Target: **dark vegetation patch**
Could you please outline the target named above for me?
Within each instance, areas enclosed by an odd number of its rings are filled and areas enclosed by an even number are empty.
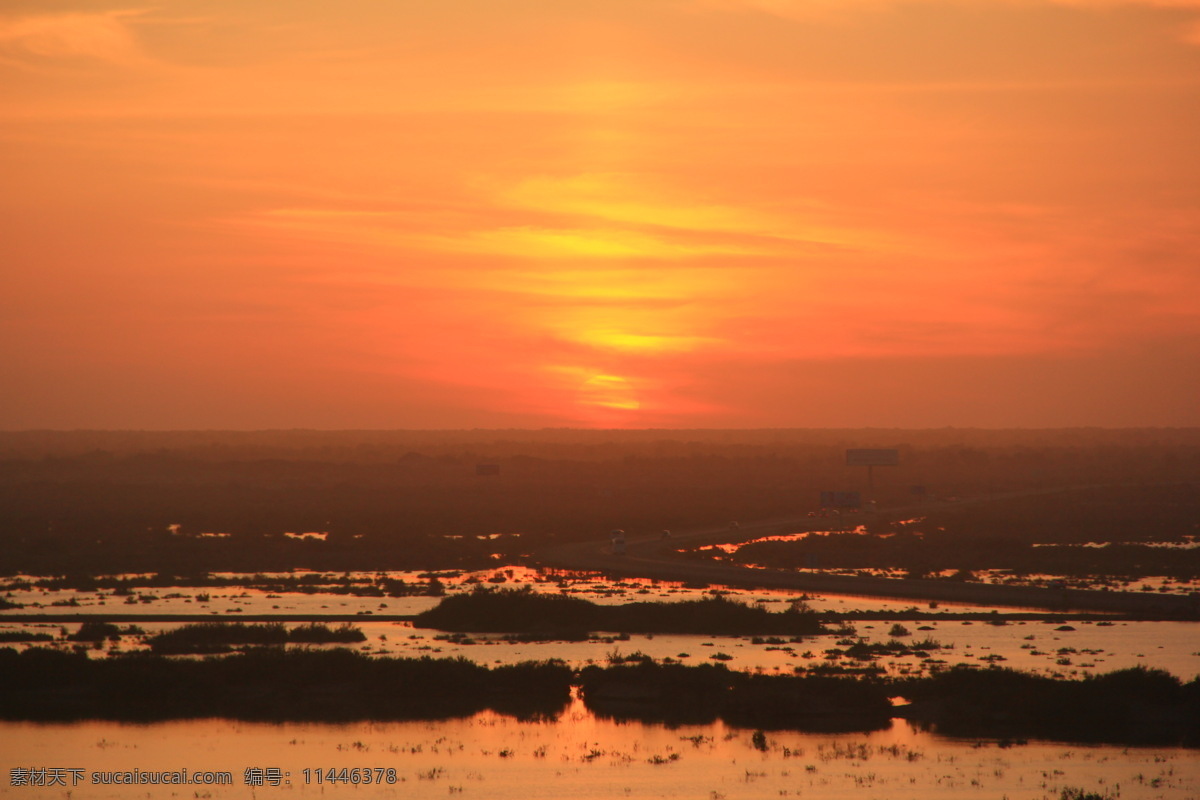
[[[90,660],[85,653],[35,648],[22,651],[0,648],[0,718],[37,720],[104,719],[143,720],[213,716],[257,720],[433,719],[467,715],[486,709],[537,719],[564,711],[574,684],[588,707],[599,716],[674,724],[703,724],[719,719],[742,728],[841,731],[865,731],[885,728],[896,715],[950,736],[1018,741],[1034,738],[1081,742],[1200,747],[1200,677],[1186,684],[1160,670],[1132,669],[1079,679],[1050,678],[1005,669],[956,667],[929,677],[894,679],[867,670],[770,675],[731,671],[721,664],[656,663],[640,654],[614,659],[608,666],[589,666],[576,673],[559,661],[487,668],[462,659],[408,659],[373,657],[343,649],[319,651],[260,648],[221,658],[177,659],[142,652]],[[894,708],[888,698],[900,695],[912,703]]]
[[[166,655],[189,654],[212,654],[230,652],[233,645],[280,645],[290,643],[353,643],[365,641],[366,637],[361,630],[348,623],[333,629],[321,623],[312,623],[288,629],[283,623],[248,624],[244,623],[213,622],[186,625],[148,637],[147,642],[153,653]]]
[[[67,640],[82,642],[100,642],[105,640],[116,641],[127,635],[143,635],[145,631],[134,625],[127,626],[123,628],[113,623],[97,620],[90,620],[82,623],[78,631],[67,636]]]
[[[0,643],[35,642],[49,642],[54,641],[55,637],[50,634],[42,632],[22,631],[0,631]]]
[[[856,660],[871,660],[881,657],[899,657],[913,655],[919,657],[928,657],[930,651],[943,649],[941,642],[931,639],[909,642],[904,642],[893,639],[887,642],[869,643],[861,638],[844,649],[831,649],[823,651],[828,655],[846,656]]]
[[[1127,669],[1075,680],[1066,680],[1000,668],[978,669],[956,667],[927,677],[897,682],[897,693],[913,701],[896,712],[947,735],[967,737],[1038,738],[1087,742],[1200,746],[1200,677],[1186,684],[1165,671],[1141,668]]]
[[[688,666],[677,664],[658,664],[642,660],[632,664],[585,667],[578,676],[586,706],[599,716],[679,725],[711,723],[719,718],[734,726],[751,728],[835,731],[866,731],[887,728],[892,714],[885,684],[837,677],[768,675],[732,671],[717,663]]]
[[[451,660],[372,658],[343,649],[322,651],[287,651],[268,648],[220,658],[176,659],[149,654],[132,654],[92,660],[85,655],[33,648],[19,654],[11,649],[0,649],[0,716],[7,719],[62,720],[93,718],[133,720],[209,717],[256,720],[292,720],[437,719],[468,715],[487,709],[529,718],[553,714],[568,704],[572,670],[559,663],[530,663],[489,668],[461,659]]]
[[[645,602],[616,605],[599,605],[580,598],[536,593],[528,590],[496,590],[479,588],[471,592],[446,597],[434,608],[417,615],[413,620],[416,626],[450,631],[490,632],[578,637],[591,631],[607,631],[631,633],[686,633],[720,635],[800,635],[825,633],[815,612],[793,606],[782,612],[772,612],[760,607],[750,606],[719,596],[681,602]]]
[[[958,667],[924,678],[892,679],[872,670],[809,670],[793,676],[733,672],[718,664],[687,666],[638,660],[634,663],[584,668],[579,677],[585,702],[597,715],[673,724],[704,724],[719,718],[741,727],[817,730],[873,730],[887,727],[891,717],[903,716],[917,724],[950,736],[1012,740],[1035,738],[1081,742],[1200,747],[1200,677],[1185,685],[1165,671],[1130,669],[1074,680],[1039,676],[1005,669]],[[900,695],[913,701],[909,705],[893,707],[888,698]]]
[[[125,576],[74,574],[34,579],[17,577],[4,581],[2,588],[12,590],[44,589],[48,591],[73,590],[83,592],[111,591],[115,596],[131,596],[137,589],[178,587],[184,585],[193,588],[236,588],[255,589],[275,593],[327,594],[375,597],[442,596],[446,590],[437,572],[419,574],[419,583],[382,575],[367,577],[321,573],[309,573],[298,575],[213,575],[209,573],[181,575],[158,573],[147,575]]]
[[[1118,800],[1118,796],[1113,794],[1089,791],[1075,787],[1068,787],[1061,790],[1058,800]]]
[[[1003,613],[997,610],[986,611],[926,610],[914,607],[906,609],[857,609],[846,611],[822,611],[820,615],[823,621],[848,624],[858,622],[881,622],[968,621],[984,623],[995,626],[1003,626],[1010,623],[1035,621],[1059,624],[1065,620],[1098,622],[1103,625],[1111,625],[1114,619],[1130,619],[1125,615],[1119,616],[1105,612],[1017,611]],[[918,626],[917,631],[932,630],[929,626]]]

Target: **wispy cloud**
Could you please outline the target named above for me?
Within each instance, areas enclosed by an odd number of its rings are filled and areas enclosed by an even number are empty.
[[[66,13],[0,17],[0,51],[11,61],[30,63],[76,59],[99,61],[125,66],[137,66],[151,61],[141,47],[129,21],[146,12],[138,9],[123,9],[96,13]]]
[[[692,8],[703,11],[759,13],[799,22],[830,21],[848,22],[865,13],[881,13],[900,7],[914,5],[906,0],[694,0]],[[938,0],[928,5],[961,6],[975,9],[1007,6],[1011,7],[1064,6],[1085,10],[1146,7],[1166,11],[1200,11],[1200,0],[1039,0],[944,0]],[[1179,38],[1184,42],[1200,45],[1200,19],[1182,28]]]
[[[756,11],[789,18],[807,18],[822,17],[861,10],[879,10],[901,5],[912,5],[904,0],[696,0],[695,7],[714,10],[743,10]],[[1200,8],[1200,0],[1042,0],[1043,4],[1088,7],[1102,7],[1143,5],[1164,8]],[[1033,5],[1037,0],[941,0],[941,4],[954,4],[978,7],[990,3],[994,5]]]

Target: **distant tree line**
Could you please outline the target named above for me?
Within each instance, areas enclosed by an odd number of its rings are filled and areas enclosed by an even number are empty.
[[[1194,492],[1200,481],[1200,433],[1194,430],[946,431],[590,431],[147,433],[0,432],[0,571],[35,573],[153,571],[172,572],[474,568],[514,558],[551,543],[600,537],[615,527],[637,534],[816,511],[821,491],[857,490],[887,506],[937,507],[939,498],[1080,485],[1186,485]],[[868,494],[864,469],[845,466],[846,447],[896,447],[901,465],[874,470],[875,489]],[[496,475],[478,475],[481,462],[499,468]],[[289,538],[315,532],[325,538]]]
[[[894,519],[868,522],[866,533],[836,532],[814,534],[797,541],[763,541],[745,545],[732,556],[735,561],[779,568],[817,567],[827,569],[900,568],[915,578],[943,570],[961,571],[960,579],[979,569],[1009,570],[1017,574],[1126,577],[1167,576],[1188,581],[1200,575],[1200,547],[1193,546],[1200,534],[1200,485],[1169,484],[1153,486],[1123,486],[1076,490],[954,507],[932,507],[915,521]],[[1164,547],[1167,542],[1185,546]]]

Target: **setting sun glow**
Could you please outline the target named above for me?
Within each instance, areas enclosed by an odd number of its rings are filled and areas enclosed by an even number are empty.
[[[816,3],[787,0],[573,0],[529,6],[489,2],[301,4],[191,0],[140,7],[68,0],[48,6],[11,4],[0,12],[2,214],[0,218],[0,353],[6,366],[0,427],[317,428],[594,426],[647,427],[1200,425],[1200,147],[1200,0],[953,0]]]

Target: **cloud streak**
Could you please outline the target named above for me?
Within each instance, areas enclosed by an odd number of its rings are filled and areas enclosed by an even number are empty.
[[[988,0],[811,3],[584,0],[538,6],[457,0],[431,5],[347,0],[343,5],[180,1],[163,10],[97,10],[65,0],[63,13],[0,17],[5,124],[0,127],[0,285],[9,412],[0,425],[137,424],[159,413],[127,387],[161,391],[161,420],[207,422],[196,409],[224,407],[222,419],[324,427],[519,424],[722,425],[1061,423],[1072,396],[1091,413],[1077,424],[1171,424],[1198,419],[1179,402],[1095,403],[1103,368],[1159,397],[1187,384],[1167,368],[1200,358],[1200,241],[1199,52],[1179,40],[1196,4]],[[1039,382],[1055,374],[1056,405],[1039,402]],[[992,376],[972,389],[972,363]],[[950,414],[951,390],[971,413]],[[108,398],[93,414],[87,397]]]
[[[97,13],[66,13],[0,17],[0,49],[9,59],[35,65],[42,62],[71,61],[78,60],[103,62],[124,67],[144,66],[152,62],[141,47],[130,23],[146,11],[135,9],[126,9]]]

